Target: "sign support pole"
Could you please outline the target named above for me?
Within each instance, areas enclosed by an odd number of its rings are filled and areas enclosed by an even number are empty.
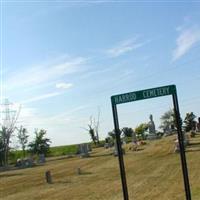
[[[124,200],[129,200],[127,184],[126,179],[125,166],[124,168],[123,154],[121,145],[120,132],[118,118],[117,109],[116,105],[112,103],[112,107],[114,123],[116,139],[118,155],[120,170],[121,179],[123,192]]]
[[[187,165],[186,160],[185,151],[184,142],[184,138],[181,126],[180,112],[179,111],[178,100],[176,92],[171,96],[173,97],[173,101],[174,107],[175,115],[177,126],[178,137],[179,143],[180,153],[182,168],[183,176],[184,180],[185,192],[186,196],[186,200],[191,200],[190,184],[189,181]]]

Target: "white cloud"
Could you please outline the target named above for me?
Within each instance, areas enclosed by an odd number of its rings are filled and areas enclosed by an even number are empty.
[[[143,46],[147,42],[141,42],[137,41],[137,38],[133,39],[127,40],[121,42],[116,46],[107,50],[106,49],[106,54],[110,57],[117,57],[134,50],[139,48]]]
[[[68,83],[60,82],[62,83],[57,83],[56,86],[56,88],[61,89],[68,89],[72,87],[74,85],[72,83]]]
[[[44,65],[40,66],[28,67],[26,69],[17,71],[8,78],[7,85],[6,89],[21,89],[33,87],[40,86],[47,84],[56,80],[66,75],[79,72],[83,70],[84,69],[80,66],[84,66],[87,60],[86,58],[80,57],[75,57],[77,58],[61,60],[60,62],[49,64]]]
[[[196,43],[200,42],[200,28],[198,27],[190,27],[192,28],[182,29],[177,29],[180,31],[180,35],[178,37],[176,41],[176,47],[174,51],[173,52],[173,61],[175,61],[177,60],[187,53]]]
[[[80,76],[80,78],[85,78],[83,79],[87,78],[87,79],[91,77],[99,76],[103,76],[104,73],[109,73],[107,72],[114,70],[110,67],[109,69],[109,67],[107,68],[100,69],[94,70],[89,69],[91,70],[89,70],[85,73]]]
[[[77,124],[77,121],[79,121],[75,115],[78,111],[83,110],[88,107],[86,105],[82,105],[78,107],[76,107],[72,109],[62,113],[58,113],[53,115],[45,115],[41,113],[38,109],[31,107],[27,107],[27,106],[23,104],[21,108],[21,110],[18,121],[17,125],[22,125],[28,128],[29,132],[31,133],[33,132],[35,128],[42,128],[47,129],[50,131],[51,131],[56,127],[66,127],[67,124],[71,126],[73,122],[74,123],[76,127]]]
[[[50,118],[53,119],[51,120],[58,119],[67,118],[68,119],[73,115],[78,112],[82,110],[84,110],[90,106],[87,105],[83,105],[76,107],[70,110],[68,110],[62,113],[60,113]]]
[[[64,94],[60,92],[53,92],[51,93],[44,94],[37,96],[36,96],[32,98],[22,101],[23,104],[33,102],[42,100],[53,97],[58,96]]]
[[[66,117],[66,118],[63,119],[54,117],[55,116],[46,116],[40,112],[39,111],[38,109],[31,107],[27,107],[27,106],[23,104],[21,108],[20,114],[19,115],[18,124],[22,124],[30,129],[38,128],[42,127],[47,128],[47,127],[52,128],[52,126],[54,126],[58,124],[63,124],[70,120],[70,119]]]

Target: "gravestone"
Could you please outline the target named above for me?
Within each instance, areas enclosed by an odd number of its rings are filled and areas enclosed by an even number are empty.
[[[185,149],[188,144],[189,146],[189,136],[184,132],[183,131],[183,136],[184,140],[183,142]],[[178,138],[175,140],[175,147],[174,152],[180,152],[180,148]]]
[[[147,139],[152,140],[153,140],[158,138],[156,134],[155,125],[154,121],[153,120],[153,116],[151,113],[149,117],[150,121],[148,123],[148,129],[149,133],[147,137]]]
[[[38,163],[41,164],[42,164],[46,162],[45,155],[43,154],[39,154],[38,157]]]
[[[79,144],[78,147],[78,154],[79,154],[81,158],[89,157],[89,151],[88,144],[84,143],[85,144]]]
[[[91,144],[87,144],[88,153],[89,152],[93,151],[92,150]]]
[[[113,151],[114,156],[118,156],[118,151],[116,142],[115,141],[114,148],[114,153]]]
[[[104,148],[107,149],[112,147],[113,145],[112,141],[110,140],[112,139],[106,138],[105,141]]]
[[[196,127],[196,131],[199,132],[200,132],[200,118],[199,116],[198,121]]]
[[[52,184],[52,180],[51,173],[50,171],[46,171],[45,174],[46,181],[48,184]]]
[[[114,150],[113,154],[114,156],[118,156],[118,154],[117,143],[115,142],[114,146]],[[122,147],[122,153],[125,154],[125,151]]]
[[[138,149],[138,142],[137,137],[135,131],[133,131],[132,136],[132,145],[130,149],[130,150],[137,151]]]
[[[20,159],[17,159],[15,166],[18,167],[22,167],[22,159],[18,158]]]
[[[187,147],[185,146],[189,145],[189,135],[184,132],[183,131],[184,141],[184,146]]]
[[[135,131],[133,131],[132,136],[132,141],[135,145],[137,142],[137,137]]]
[[[33,167],[35,165],[34,161],[32,157],[29,158],[19,159],[18,158],[15,166],[20,168],[24,168]]]
[[[81,168],[77,168],[77,172],[76,170],[77,175],[81,175]]]
[[[175,153],[180,152],[180,148],[178,139],[176,139],[175,142],[175,147],[174,151]]]
[[[25,167],[32,167],[34,165],[34,161],[32,157],[24,159],[24,163]]]
[[[114,144],[110,142],[109,143],[105,143],[104,146],[105,150],[106,149],[113,147]]]

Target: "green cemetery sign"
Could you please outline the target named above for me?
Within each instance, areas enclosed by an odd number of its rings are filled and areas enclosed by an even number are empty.
[[[177,126],[177,130],[179,143],[180,151],[181,162],[183,175],[185,190],[186,198],[187,200],[191,200],[191,196],[189,180],[185,153],[184,140],[184,136],[182,131],[180,114],[179,112],[178,99],[175,85],[167,85],[169,86],[165,86],[153,88],[137,91],[111,96],[111,99],[113,115],[115,131],[116,141],[118,153],[118,155],[120,170],[122,185],[124,200],[129,200],[127,183],[126,182],[125,166],[124,165],[122,149],[121,145],[120,130],[117,111],[117,105],[120,104],[136,101],[159,97],[164,96],[171,95],[172,97],[174,108],[175,117]]]
[[[127,103],[129,102],[146,99],[152,98],[169,95],[172,95],[176,93],[176,89],[175,85],[168,85],[170,86],[166,86],[154,88],[143,90],[132,92],[116,95],[112,96],[111,99],[112,103],[116,105],[117,104]]]

